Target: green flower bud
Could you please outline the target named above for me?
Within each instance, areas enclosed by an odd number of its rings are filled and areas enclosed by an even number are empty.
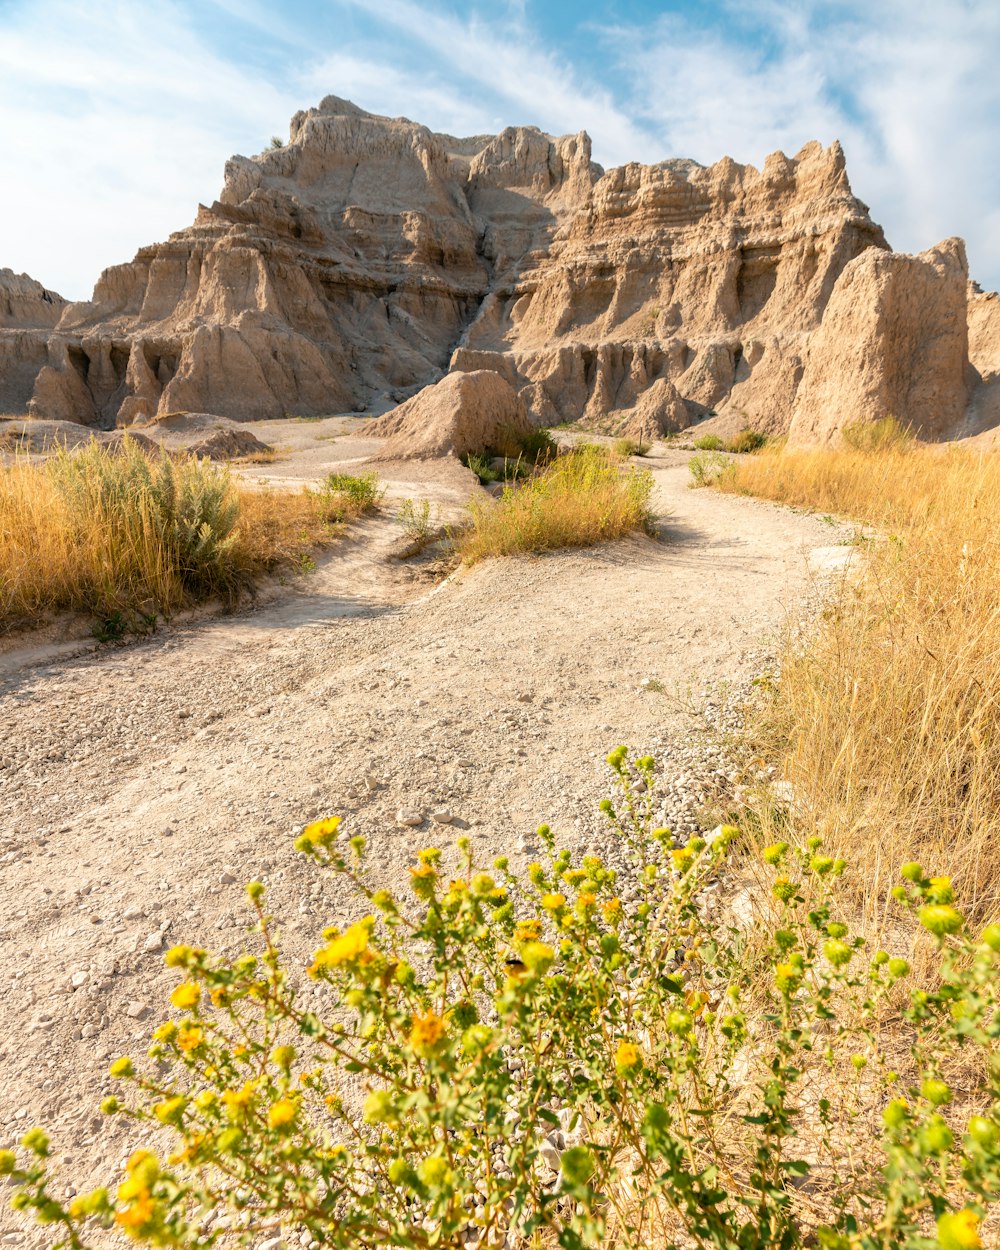
[[[765,863],[774,866],[778,865],[781,861],[788,849],[788,843],[783,841],[771,845],[765,848],[762,852],[762,857]]]
[[[395,1122],[398,1118],[392,1094],[386,1090],[375,1090],[368,1094],[363,1104],[362,1117],[365,1123],[372,1125]]]
[[[823,944],[823,953],[827,960],[835,967],[841,967],[849,963],[853,955],[852,948],[840,940],[829,940]]]
[[[418,1178],[413,1168],[402,1158],[394,1158],[388,1166],[388,1175],[391,1183],[397,1186],[413,1187]]]
[[[829,937],[833,939],[841,939],[847,936],[848,930],[848,926],[839,922],[832,922],[827,925],[827,932]]]
[[[903,878],[908,881],[915,884],[920,882],[923,876],[920,864],[914,861],[911,861],[903,864],[900,871]]]
[[[247,884],[246,888],[246,892],[252,901],[257,902],[263,898],[265,892],[265,888],[262,882],[255,880]]]
[[[938,1079],[928,1078],[922,1082],[920,1090],[922,1097],[935,1106],[944,1105],[951,1101],[952,1095],[952,1090],[946,1083]]]
[[[7,1148],[0,1151],[0,1176],[7,1176],[12,1174],[16,1168],[17,1162],[15,1153]]]
[[[41,1128],[35,1128],[28,1130],[21,1139],[22,1145],[40,1157],[46,1157],[49,1153],[49,1137]]]
[[[993,1122],[981,1116],[972,1116],[968,1122],[967,1131],[969,1135],[976,1144],[989,1150],[995,1147],[1000,1139],[1000,1131]]]
[[[448,1193],[454,1190],[456,1176],[446,1158],[440,1155],[432,1155],[422,1161],[417,1170],[417,1174],[421,1182],[430,1190]]]
[[[112,1095],[107,1097],[100,1102],[100,1109],[103,1115],[115,1115],[120,1108],[120,1103],[118,1098]]]
[[[929,1119],[918,1134],[918,1144],[924,1154],[934,1156],[946,1153],[950,1150],[953,1143],[953,1134],[941,1116],[935,1115]]]
[[[955,908],[945,904],[929,904],[920,908],[918,912],[918,918],[921,924],[936,936],[940,937],[957,932],[963,925],[963,916]]]
[[[908,1120],[909,1108],[905,1099],[898,1098],[890,1101],[884,1110],[882,1118],[885,1126],[891,1130],[898,1130]]]
[[[991,924],[984,929],[980,940],[994,952],[1000,953],[1000,924]]]
[[[595,1169],[595,1160],[591,1151],[586,1146],[578,1145],[564,1151],[560,1159],[560,1170],[567,1184],[574,1187],[584,1186],[588,1183]]]

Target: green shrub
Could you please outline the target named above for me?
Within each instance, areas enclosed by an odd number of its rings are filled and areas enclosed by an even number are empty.
[[[465,459],[466,466],[476,475],[483,486],[501,480],[501,476],[492,465],[490,458],[470,453]]]
[[[876,421],[857,421],[844,426],[841,431],[842,440],[850,448],[856,451],[872,453],[896,449],[904,450],[915,441],[911,427],[902,423],[891,415]]]
[[[733,462],[720,452],[711,450],[698,453],[691,457],[688,467],[693,479],[693,484],[698,487],[713,485],[725,474],[732,472],[733,468]]]
[[[719,451],[723,450],[725,445],[723,440],[719,436],[712,434],[706,434],[695,440],[693,445],[697,450],[708,451]]]
[[[330,520],[341,520],[373,511],[378,505],[386,490],[375,471],[359,475],[331,472],[322,481],[314,493],[322,502]]]
[[[651,526],[649,503],[653,482],[649,471],[623,466],[620,460],[600,447],[582,450],[576,447],[537,471],[521,485],[506,487],[500,500],[472,501],[468,506],[471,524],[457,539],[459,555],[469,564],[486,557],[591,545]]]
[[[704,1247],[732,1250],[975,1247],[1000,1190],[1000,926],[969,936],[947,881],[905,864],[896,932],[920,933],[920,973],[850,930],[838,903],[844,862],[824,853],[819,837],[796,849],[780,842],[760,852],[755,924],[727,919],[715,892],[738,834],[731,826],[681,845],[654,824],[654,760],[629,760],[623,746],[608,757],[621,791],[601,805],[629,866],[621,875],[590,854],[578,861],[542,826],[543,859],[518,875],[503,856],[487,872],[476,867],[468,839],[459,838],[454,862],[428,847],[410,868],[411,900],[387,892],[364,865],[364,838],[344,840],[336,817],[307,826],[295,847],[355,885],[364,914],[344,929],[326,929],[307,973],[322,994],[302,994],[280,955],[260,882],[247,887],[257,918],[258,952],[227,961],[186,945],[170,949],[165,962],[183,979],[170,996],[177,1015],[154,1028],[149,1064],[117,1059],[110,1075],[134,1088],[131,1098],[110,1096],[101,1109],[174,1136],[175,1150],[163,1161],[144,1149],[132,1154],[118,1188],[79,1194],[63,1207],[47,1180],[48,1137],[37,1127],[24,1134],[21,1152],[0,1151],[0,1168],[17,1186],[15,1204],[58,1226],[75,1247],[100,1226],[116,1225],[144,1244],[195,1247],[278,1231],[335,1248],[462,1246],[474,1241],[583,1248]]]
[[[431,521],[431,505],[429,500],[416,501],[408,498],[402,501],[398,509],[397,518],[402,525],[406,536],[412,542],[419,542],[424,545],[430,539]]]
[[[552,437],[548,428],[537,428],[519,437],[519,457],[529,461],[533,464],[546,464],[559,454],[559,444]]]
[[[747,428],[738,433],[725,442],[725,450],[732,453],[751,453],[761,449],[767,444],[767,436],[757,431]]]
[[[651,444],[628,438],[620,438],[613,443],[613,451],[618,455],[624,458],[635,456],[642,457],[648,455]]]

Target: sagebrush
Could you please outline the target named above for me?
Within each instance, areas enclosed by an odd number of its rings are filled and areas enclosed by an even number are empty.
[[[119,448],[106,448],[94,442],[74,452],[62,448],[42,463],[20,458],[0,472],[0,632],[33,625],[50,613],[76,611],[92,615],[102,629],[107,622],[123,622],[123,630],[212,596],[231,604],[252,588],[257,577],[285,565],[294,566],[302,554],[329,540],[332,523],[355,514],[364,506],[338,488],[317,494],[252,490],[236,482],[227,468],[203,459],[148,454],[136,441],[126,437]]]

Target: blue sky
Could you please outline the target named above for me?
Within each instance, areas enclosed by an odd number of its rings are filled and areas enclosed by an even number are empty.
[[[452,133],[483,133],[511,124],[535,124],[555,134],[587,129],[602,165],[687,155],[707,164],[726,154],[759,165],[776,148],[792,154],[811,138],[844,142],[852,184],[898,250],[920,250],[953,233],[967,238],[972,274],[988,289],[1000,285],[1000,9],[999,0],[765,0],[704,3],[598,0],[495,0],[488,4],[430,0],[169,0],[0,0],[0,135],[8,175],[0,206],[0,265],[28,272],[68,297],[87,298],[101,269],[191,223],[198,202],[216,198],[229,154],[261,150],[273,133],[286,134],[289,116],[332,92],[392,117],[402,115]]]

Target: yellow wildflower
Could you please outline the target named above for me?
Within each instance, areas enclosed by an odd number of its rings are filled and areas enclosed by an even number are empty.
[[[938,1218],[936,1227],[938,1244],[945,1250],[982,1250],[982,1241],[979,1235],[980,1218],[971,1208],[964,1208],[957,1212],[946,1212]]]
[[[540,901],[543,908],[554,912],[559,910],[565,905],[566,901],[565,896],[561,893],[548,893],[543,895]]]
[[[277,1101],[269,1108],[267,1118],[268,1127],[272,1129],[281,1129],[287,1127],[294,1119],[298,1110],[298,1104],[291,1098],[282,1098]]]
[[[445,1024],[443,1019],[431,1010],[423,1014],[418,1014],[414,1016],[409,1037],[409,1044],[416,1053],[425,1057],[433,1053],[445,1034]]]
[[[303,829],[303,836],[313,843],[322,846],[334,839],[342,822],[342,818],[338,815],[313,822]]]
[[[601,905],[601,911],[605,919],[610,923],[614,924],[621,918],[622,912],[622,904],[620,899],[616,897],[605,901]]]
[[[204,1035],[202,1029],[190,1022],[184,1022],[178,1029],[176,1040],[179,1048],[186,1053],[195,1049],[202,1043]]]
[[[137,1237],[141,1236],[146,1227],[153,1221],[155,1214],[155,1206],[147,1188],[130,1200],[129,1205],[115,1214],[115,1223],[131,1235]]]
[[[619,1076],[624,1078],[635,1073],[642,1065],[642,1059],[638,1047],[633,1043],[624,1040],[619,1042],[615,1055],[615,1067]]]
[[[242,1119],[249,1108],[257,1089],[256,1081],[247,1081],[240,1090],[226,1090],[223,1094],[223,1100],[230,1118],[234,1120]]]
[[[154,1039],[159,1042],[169,1042],[174,1036],[177,1030],[177,1024],[173,1021],[167,1021],[155,1028],[152,1035]]]
[[[409,871],[411,875],[411,888],[418,897],[427,900],[433,896],[438,874],[432,864],[422,863],[416,867],[411,867]]]
[[[539,920],[534,918],[519,922],[515,928],[513,938],[514,942],[518,943],[538,940],[541,934],[541,924]]]
[[[180,1010],[188,1010],[196,1006],[200,1000],[201,992],[200,986],[193,982],[184,982],[177,986],[170,995],[171,1004]]]
[[[368,925],[361,921],[350,926],[341,934],[332,938],[325,947],[316,952],[313,963],[309,970],[313,974],[324,968],[337,967],[356,959],[367,951],[370,934]]]

